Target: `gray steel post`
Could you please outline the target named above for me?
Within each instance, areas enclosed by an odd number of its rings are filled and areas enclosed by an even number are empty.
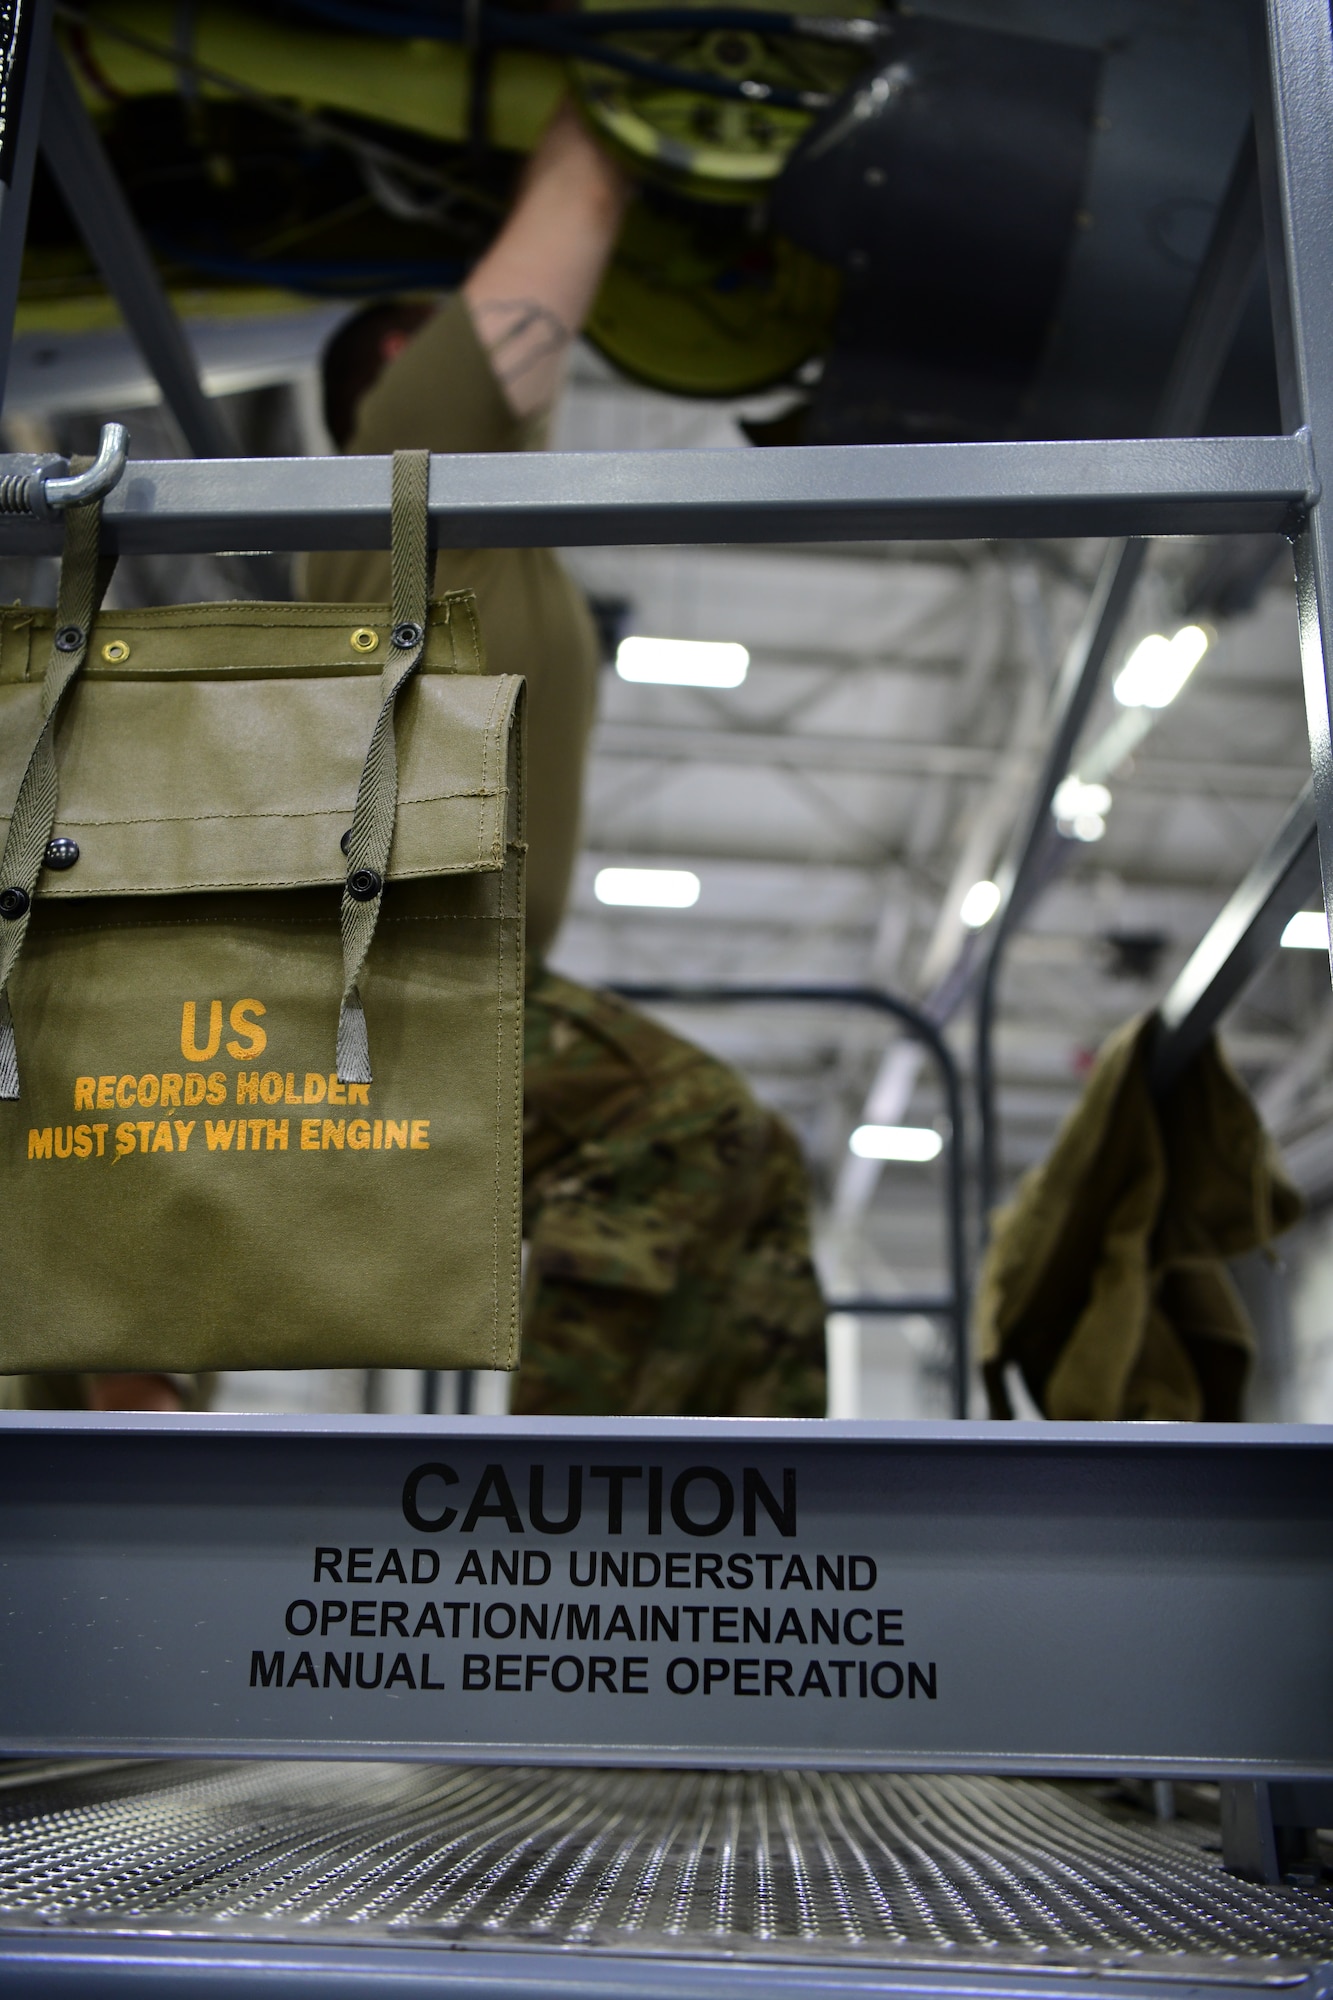
[[[1138,534],[1215,534],[1292,531],[1310,501],[1312,476],[1304,436],[770,448],[759,452],[700,450],[464,454],[432,458],[429,506],[431,545],[474,548],[800,541],[965,539]],[[390,459],[369,457],[133,461],[103,509],[104,546],[117,554],[389,547]],[[0,517],[0,554],[59,553],[59,524]]]
[[[1,48],[0,111],[0,401],[2,405],[11,345],[40,123],[43,88],[50,48],[52,19],[51,0],[13,0],[12,26],[6,47]]]
[[[1106,552],[1086,615],[1066,657],[1052,703],[1053,725],[1036,792],[1016,846],[999,877],[1003,903],[990,929],[978,987],[975,1057],[980,1136],[978,1181],[983,1239],[999,1187],[993,1043],[999,978],[1007,945],[1051,870],[1059,837],[1051,821],[1052,800],[1071,762],[1148,551],[1147,541],[1115,541]],[[1263,238],[1256,145],[1253,130],[1248,131],[1220,206],[1157,411],[1155,429],[1157,436],[1188,436],[1199,430],[1234,339],[1257,269]]]
[[[1220,1787],[1221,1826],[1224,1863],[1230,1872],[1269,1885],[1285,1881],[1314,1885],[1323,1873],[1315,1829],[1328,1825],[1333,1814],[1333,1786],[1319,1783],[1259,1780],[1225,1781]]]
[[[949,1293],[898,1299],[880,1297],[828,1301],[828,1311],[906,1314],[918,1311],[946,1316],[951,1332],[950,1382],[952,1414],[960,1420],[968,1415],[970,1368],[968,1345],[969,1303],[966,1245],[964,1100],[961,1079],[954,1055],[931,1016],[896,995],[870,987],[835,986],[618,984],[611,989],[636,1002],[740,1004],[746,1002],[853,1005],[887,1014],[898,1020],[921,1045],[936,1065],[944,1097],[949,1128],[946,1151],[946,1233]]]
[[[1319,886],[1316,816],[1311,787],[1307,785],[1267,847],[1200,942],[1158,1009],[1159,1029],[1151,1060],[1151,1083],[1155,1092],[1165,1091],[1202,1046],[1225,1010],[1273,955],[1287,921]]]
[[[190,450],[199,457],[227,457],[235,454],[238,444],[219,408],[204,394],[189,346],[131,210],[60,50],[52,49],[47,69],[40,144],[69,210],[163,393],[163,397]]]
[[[1327,0],[1266,0],[1268,88],[1257,93],[1260,157],[1284,424],[1291,430],[1307,426],[1321,489],[1333,474],[1333,357],[1328,340],[1333,321],[1333,33]],[[1333,728],[1330,723],[1329,633],[1333,626],[1333,553],[1328,502],[1317,494],[1295,539],[1300,638],[1326,904],[1333,875]]]
[[[1248,1879],[1268,1884],[1278,1884],[1282,1879],[1276,1828],[1273,1819],[1269,1784],[1263,1780],[1224,1783],[1219,1789],[1224,1859],[1229,1870]]]
[[[1054,725],[1022,835],[1011,858],[999,875],[1003,901],[992,925],[977,987],[974,1056],[979,1125],[978,1196],[982,1242],[989,1236],[989,1216],[997,1197],[999,1165],[994,1058],[994,1033],[1000,976],[1009,940],[1020,925],[1050,869],[1060,837],[1050,817],[1054,796],[1067,771],[1100,683],[1103,667],[1119,632],[1149,549],[1146,539],[1118,539],[1107,550],[1084,618],[1065,658],[1053,701]]]

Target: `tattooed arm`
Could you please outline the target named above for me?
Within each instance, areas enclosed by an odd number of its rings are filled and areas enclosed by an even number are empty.
[[[614,244],[629,196],[629,182],[619,166],[600,150],[566,101],[551,123],[528,167],[513,209],[499,235],[462,289],[476,331],[514,413],[525,418],[550,408],[559,392],[570,348],[589,310]]]

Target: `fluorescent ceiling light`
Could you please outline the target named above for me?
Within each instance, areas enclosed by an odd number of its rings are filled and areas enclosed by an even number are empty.
[[[689,908],[698,901],[701,887],[699,876],[690,871],[680,870],[606,867],[597,872],[594,887],[596,898],[605,905],[657,908]]]
[[[630,682],[724,688],[734,688],[745,682],[750,656],[744,645],[732,642],[705,642],[630,635],[620,642],[615,660],[618,677]]]
[[[1309,949],[1327,951],[1329,947],[1329,938],[1327,918],[1324,911],[1303,911],[1294,915],[1283,930],[1280,941],[1282,946],[1291,949]]]
[[[1148,635],[1132,651],[1113,683],[1113,692],[1118,702],[1127,707],[1163,708],[1175,699],[1208,648],[1210,635],[1200,626],[1191,624],[1181,628],[1169,639],[1161,633]]]
[[[1086,842],[1095,842],[1104,836],[1112,798],[1109,789],[1103,784],[1083,781],[1074,773],[1065,778],[1057,789],[1052,802],[1052,812],[1063,833]]]
[[[985,926],[995,914],[1001,901],[1001,892],[997,884],[989,880],[983,880],[973,883],[964,896],[959,911],[960,920],[968,929],[979,929]]]
[[[937,1157],[942,1150],[943,1140],[935,1129],[904,1126],[868,1124],[857,1128],[851,1135],[850,1148],[860,1158],[908,1162],[927,1162]]]

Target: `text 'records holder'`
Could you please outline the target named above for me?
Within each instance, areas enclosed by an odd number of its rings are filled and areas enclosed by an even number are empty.
[[[429,455],[423,451],[395,453],[392,474],[392,628],[389,653],[381,679],[380,704],[360,779],[350,832],[344,840],[348,861],[341,911],[344,977],[337,1036],[337,1073],[341,1083],[372,1081],[367,1030],[358,984],[379,920],[396,820],[398,788],[395,712],[397,697],[423,658],[429,597],[428,501]],[[7,989],[26,936],[36,884],[54,832],[60,792],[53,737],[61,705],[84,665],[92,626],[115,566],[100,551],[101,495],[68,508],[51,654],[42,687],[42,723],[21,780],[0,864],[0,1101],[20,1098],[17,1048]]]

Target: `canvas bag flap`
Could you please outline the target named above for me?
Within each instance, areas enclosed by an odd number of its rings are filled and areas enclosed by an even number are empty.
[[[79,862],[66,872],[42,871],[35,886],[38,898],[283,888],[343,881],[347,864],[339,844],[349,825],[377,705],[380,663],[389,639],[382,607],[323,607],[316,621],[301,607],[252,604],[104,615],[93,625],[83,677],[63,709],[56,738],[61,790],[55,832],[78,842]],[[431,605],[423,661],[397,703],[399,791],[389,870],[394,879],[501,868],[504,860],[508,748],[519,684],[514,677],[485,677],[471,597],[458,592]],[[54,615],[9,609],[0,618],[0,842],[40,718],[41,681]],[[279,678],[285,611],[297,612],[294,670]],[[351,633],[374,636],[375,649],[358,654],[348,646]],[[186,677],[181,668],[202,642],[203,672]]]

